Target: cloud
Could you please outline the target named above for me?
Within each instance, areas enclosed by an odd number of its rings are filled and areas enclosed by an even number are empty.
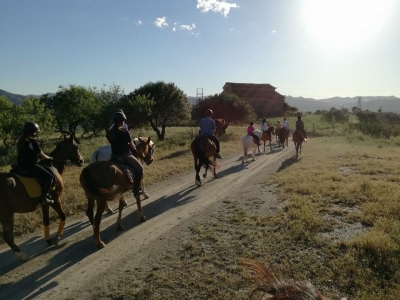
[[[194,23],[190,25],[179,25],[179,22],[175,22],[172,28],[172,32],[173,30],[174,32],[178,30],[188,31],[189,33],[194,34],[193,31],[196,27]]]
[[[162,28],[167,27],[169,26],[167,22],[166,21],[166,17],[164,16],[160,18],[157,18],[154,22],[154,23],[156,26],[157,27]]]
[[[229,13],[231,8],[239,8],[239,6],[235,3],[231,3],[221,0],[197,0],[197,7],[200,11],[205,13],[210,11],[214,12],[218,12],[222,14],[226,18]]]
[[[141,25],[144,23],[140,20],[139,20],[134,23],[137,25]]]

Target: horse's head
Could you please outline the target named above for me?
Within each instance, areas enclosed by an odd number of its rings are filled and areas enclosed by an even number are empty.
[[[140,160],[147,164],[145,165],[150,165],[153,161],[153,157],[155,150],[155,143],[153,143],[150,139],[150,137],[146,138],[142,137],[134,138],[134,142],[139,155]]]
[[[266,129],[273,135],[275,135],[275,126],[270,126]]]
[[[75,164],[80,167],[84,164],[84,160],[80,154],[79,150],[79,146],[72,134],[69,138],[67,137],[57,145],[55,150],[49,155],[53,157],[54,161],[59,161],[67,163],[68,162]]]

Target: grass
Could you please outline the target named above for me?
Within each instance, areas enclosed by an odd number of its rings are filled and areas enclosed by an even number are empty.
[[[233,201],[222,202],[218,212],[206,222],[192,225],[190,238],[178,246],[175,254],[167,253],[154,264],[138,273],[134,270],[125,274],[118,285],[110,282],[93,296],[97,299],[247,299],[250,283],[245,279],[249,276],[240,264],[241,258],[267,260],[277,267],[279,272],[300,280],[309,279],[328,296],[336,300],[345,295],[351,299],[388,300],[397,299],[400,292],[400,202],[400,169],[398,137],[387,140],[374,140],[357,132],[349,132],[346,125],[337,126],[333,134],[330,124],[322,123],[319,116],[308,115],[303,117],[310,139],[303,149],[300,159],[265,180],[264,188],[276,194],[278,204],[284,209],[277,209],[275,214],[268,214],[260,208],[268,204],[262,199],[244,199],[245,203]],[[168,128],[167,137],[164,141],[157,141],[155,162],[145,170],[147,184],[193,168],[189,145],[197,128]],[[63,198],[63,204],[69,215],[81,213],[86,205],[77,177],[81,169],[76,167],[68,167],[64,177],[66,188]],[[227,134],[221,138],[221,154],[226,155],[239,152],[238,140],[245,132],[245,126],[228,126]],[[17,235],[39,228],[41,223],[40,210],[30,214],[16,215]],[[81,151],[86,161],[94,149],[106,143],[104,138],[82,141]],[[151,132],[143,130],[132,135],[153,136]],[[289,123],[294,124],[295,118],[290,118]]]

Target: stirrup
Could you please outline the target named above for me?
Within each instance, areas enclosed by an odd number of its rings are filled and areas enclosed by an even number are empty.
[[[41,200],[40,204],[43,206],[51,204],[55,203],[54,202],[53,200],[46,197],[46,198]]]

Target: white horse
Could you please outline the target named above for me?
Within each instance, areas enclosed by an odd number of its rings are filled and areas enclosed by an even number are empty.
[[[89,164],[99,161],[106,161],[110,160],[112,152],[111,147],[110,145],[105,145],[100,147],[91,154]],[[150,198],[148,194],[145,190],[144,182],[143,180],[142,193],[146,200],[147,199]],[[106,209],[108,213],[112,213],[113,211],[110,207],[107,201],[106,203],[107,207]],[[155,150],[155,145],[156,144],[151,141],[150,140],[150,145],[152,149],[153,154]],[[138,145],[140,142],[138,138],[134,138],[133,141],[135,145]],[[142,161],[141,162],[143,166],[144,164],[144,159],[142,158],[138,160]],[[123,206],[127,206],[127,203],[125,199],[124,202]]]
[[[255,161],[255,153],[258,146],[256,143],[254,143],[253,137],[247,134],[241,138],[241,142],[243,147],[244,155],[243,154],[242,164],[245,164],[243,163],[248,162],[248,150],[251,149],[252,151],[252,161]],[[254,129],[254,134],[258,136],[260,139],[262,134],[260,130],[256,129],[255,131]]]

